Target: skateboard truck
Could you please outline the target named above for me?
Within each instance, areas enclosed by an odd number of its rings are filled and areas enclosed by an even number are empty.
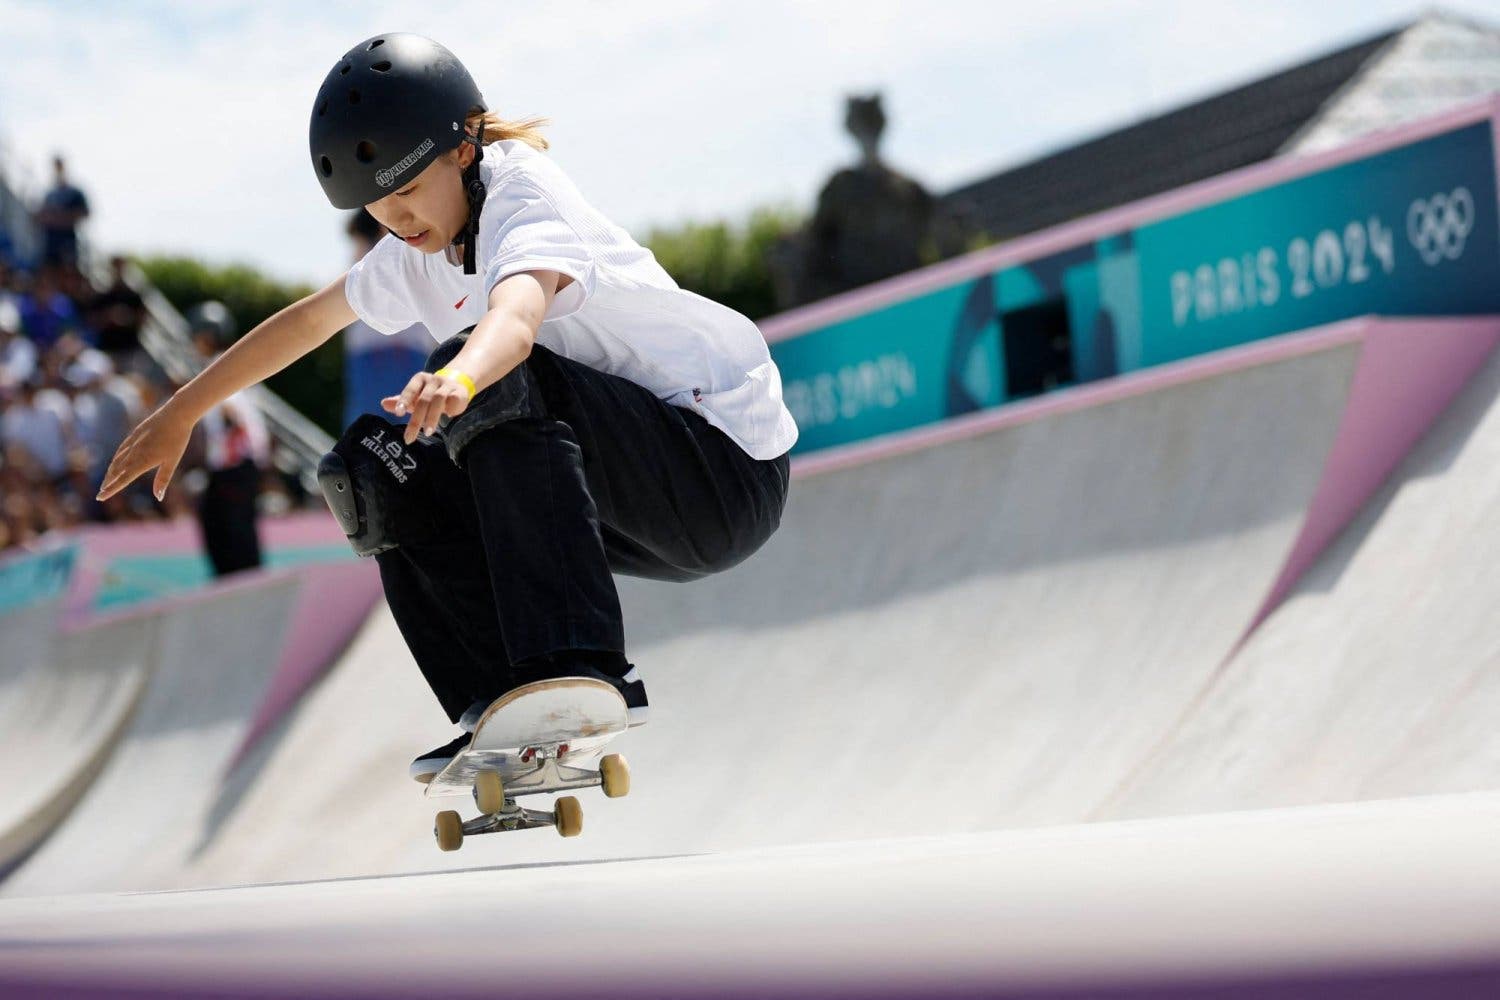
[[[577,798],[565,794],[556,799],[551,810],[525,809],[516,802],[519,796],[600,787],[608,798],[622,797],[630,791],[630,770],[620,754],[601,755],[607,744],[629,728],[628,708],[616,686],[598,678],[566,677],[527,683],[504,694],[488,707],[476,722],[469,744],[427,782],[427,796],[471,794],[482,815],[464,822],[456,810],[438,812],[433,832],[443,851],[458,850],[465,836],[550,826],[566,837],[578,836],[582,829],[582,811]]]
[[[462,823],[461,828],[464,836],[545,827],[556,827],[565,836],[570,835],[562,830],[565,817],[560,817],[557,810],[535,810],[519,806],[513,798],[507,798],[503,807],[499,812],[480,816]],[[567,796],[568,801],[576,803],[576,799]],[[581,824],[581,810],[578,810],[578,818]]]
[[[555,791],[579,789],[603,785],[604,781],[601,771],[567,765],[560,762],[560,757],[563,750],[550,748],[529,748],[521,758],[523,762],[536,764],[535,769],[524,775],[511,778],[505,787],[505,795],[512,797],[542,791]],[[475,802],[483,809],[483,805],[478,802],[478,782],[475,787]]]
[[[600,786],[607,797],[615,798],[629,794],[630,776],[627,762],[620,754],[610,754],[600,759],[598,771],[559,763],[557,748],[529,748],[527,752],[536,768],[505,785],[497,771],[485,770],[475,775],[472,797],[483,815],[464,822],[455,809],[437,813],[433,833],[441,850],[457,851],[467,836],[552,826],[563,837],[578,836],[582,831],[582,810],[578,798],[563,795],[555,801],[553,810],[536,810],[520,806],[515,799],[518,795]]]

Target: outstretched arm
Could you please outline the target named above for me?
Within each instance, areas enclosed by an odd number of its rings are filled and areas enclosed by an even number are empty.
[[[144,473],[157,469],[152,490],[160,501],[180,461],[194,424],[211,408],[237,392],[280,371],[332,337],[357,317],[344,296],[342,275],[326,287],[290,305],[263,321],[230,347],[135,428],[120,445],[103,478],[97,498],[105,501]]]

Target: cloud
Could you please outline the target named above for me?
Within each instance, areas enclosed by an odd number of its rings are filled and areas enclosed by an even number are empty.
[[[890,122],[884,150],[891,161],[940,191],[1044,151],[1362,38],[1411,16],[1409,4],[1377,0],[1323,3],[1060,0],[1017,7],[973,0],[829,0],[816,4],[768,0],[754,5],[688,0],[630,4],[584,0],[566,6],[505,3],[277,3],[107,5],[27,1],[0,4],[0,91],[12,159],[32,164],[39,180],[51,151],[61,149],[94,204],[93,239],[108,249],[171,251],[250,261],[280,276],[324,283],[347,266],[341,214],[326,205],[307,159],[306,128],[313,94],[327,69],[351,44],[385,30],[413,30],[442,40],[470,66],[492,106],[508,116],[548,115],[554,157],[605,213],[642,237],[649,224],[739,215],[767,201],[809,206],[824,178],[855,154],[841,127],[845,94],[882,89]]]

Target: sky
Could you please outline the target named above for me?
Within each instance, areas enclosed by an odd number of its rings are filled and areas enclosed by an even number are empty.
[[[86,232],[103,252],[186,254],[215,263],[247,262],[281,279],[321,285],[339,276],[351,261],[343,214],[329,206],[314,175],[307,144],[307,122],[318,85],[342,54],[365,38],[387,31],[415,31],[452,49],[475,77],[491,108],[509,119],[546,115],[552,156],[593,204],[644,242],[650,227],[719,219],[740,220],[761,204],[809,210],[828,175],[858,158],[842,126],[845,97],[879,90],[889,119],[881,151],[886,161],[940,193],[1037,156],[1360,41],[1421,16],[1420,4],[1381,0],[1058,0],[1020,5],[987,0],[756,0],[576,0],[570,3],[464,2],[84,2],[80,0],[0,0],[0,163],[34,191],[51,181],[51,154],[61,151],[94,210]],[[1449,0],[1442,11],[1500,25],[1500,0]]]

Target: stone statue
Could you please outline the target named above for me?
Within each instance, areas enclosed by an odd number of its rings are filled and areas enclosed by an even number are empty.
[[[864,97],[852,96],[847,99],[845,126],[860,148],[860,163],[835,173],[822,189],[814,216],[805,231],[774,249],[771,262],[775,276],[779,303],[782,308],[813,301],[921,267],[961,251],[967,241],[959,226],[945,216],[938,202],[921,184],[881,162],[878,146],[886,121],[878,92]]]

